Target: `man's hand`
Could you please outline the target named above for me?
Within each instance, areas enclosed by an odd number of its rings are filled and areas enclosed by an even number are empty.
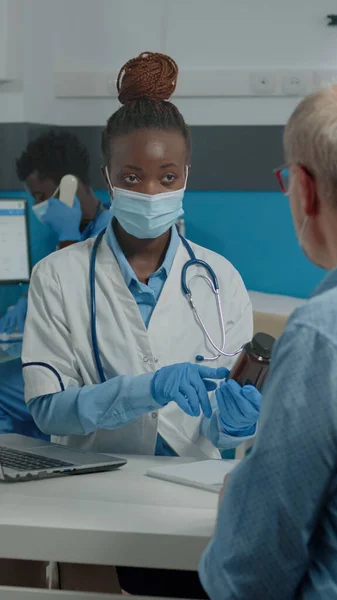
[[[15,306],[9,308],[4,316],[0,320],[0,333],[5,333],[10,334],[14,332],[23,333],[24,327],[27,311],[28,304],[28,300],[27,296],[22,296],[19,300]]]
[[[70,207],[57,198],[50,198],[48,202],[48,208],[46,214],[41,219],[43,223],[50,226],[57,235],[60,242],[67,241],[80,241],[81,237],[80,230],[80,225],[82,218],[82,213],[80,203],[76,195],[75,197],[73,207]]]

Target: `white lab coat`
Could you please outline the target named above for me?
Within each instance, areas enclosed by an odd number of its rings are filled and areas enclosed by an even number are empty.
[[[196,355],[213,356],[214,352],[197,323],[188,302],[181,289],[181,270],[189,256],[182,243],[178,249],[170,272],[152,316],[147,330],[138,307],[123,278],[116,260],[104,237],[97,252],[96,269],[96,291],[97,333],[100,355],[106,379],[125,374],[136,375],[154,371],[166,365],[188,361],[194,363]],[[24,368],[26,402],[37,396],[61,391],[59,377],[66,387],[100,383],[92,349],[90,321],[89,266],[94,238],[49,255],[35,267],[31,280],[30,294],[23,349],[23,363],[43,362],[53,368],[54,372],[42,366],[33,365]],[[65,436],[56,441],[85,449],[92,449],[100,452],[153,454],[158,432],[180,456],[205,457],[219,457],[219,451],[200,432],[200,420],[187,415],[172,401],[157,412],[151,412],[116,430],[99,430],[86,436]],[[218,277],[227,336],[226,351],[232,352],[251,339],[253,331],[251,303],[241,278],[237,272],[227,260],[207,249],[191,244],[197,258],[208,262]],[[214,295],[206,282],[199,278],[192,281],[191,287],[198,310],[209,332],[215,341],[220,344],[220,330]],[[230,368],[234,360],[223,357],[209,364],[214,367],[226,366]],[[196,273],[206,274],[201,267],[191,267],[188,271],[187,282]],[[34,293],[35,288],[43,291]]]

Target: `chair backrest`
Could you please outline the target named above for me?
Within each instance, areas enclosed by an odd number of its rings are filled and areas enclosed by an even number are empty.
[[[72,592],[55,590],[41,589],[32,589],[12,587],[4,587],[0,586],[0,599],[3,600],[121,600],[121,596],[79,592]],[[151,597],[151,598],[131,596],[133,600],[161,600],[158,598]]]
[[[272,336],[276,339],[281,335],[287,323],[289,316],[269,313],[258,312],[254,312],[254,333],[261,332],[267,333]]]

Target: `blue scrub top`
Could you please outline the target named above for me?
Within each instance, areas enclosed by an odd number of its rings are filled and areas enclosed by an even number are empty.
[[[95,236],[108,226],[111,219],[111,214],[109,210],[102,209],[98,214],[86,227],[81,234],[81,241],[85,241],[85,240]]]

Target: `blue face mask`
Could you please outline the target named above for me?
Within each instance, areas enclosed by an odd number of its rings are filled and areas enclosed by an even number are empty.
[[[34,204],[32,207],[32,210],[37,219],[41,222],[43,222],[42,219],[45,215],[48,209],[48,205],[49,201],[48,199],[38,204]]]
[[[136,192],[112,186],[110,181],[108,172],[106,167],[106,174],[113,196],[113,200],[110,208],[110,212],[118,221],[123,229],[131,235],[139,239],[155,239],[170,229],[172,226],[184,213],[182,206],[184,194],[186,188],[187,176],[184,187],[178,190],[165,192],[153,195]]]

